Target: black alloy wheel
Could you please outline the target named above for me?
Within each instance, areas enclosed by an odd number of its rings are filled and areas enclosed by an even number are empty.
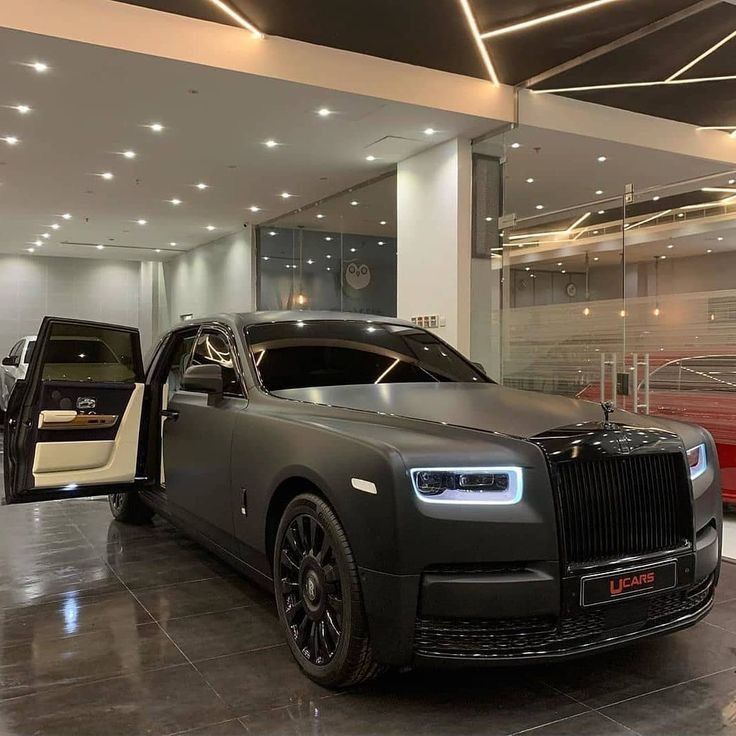
[[[151,521],[154,514],[153,509],[146,505],[137,492],[133,491],[129,491],[110,494],[108,498],[110,509],[114,518],[118,521],[125,523],[137,525],[145,524]]]
[[[301,514],[292,520],[283,538],[279,558],[282,595],[285,615],[293,638],[305,658],[317,665],[324,665],[333,659],[342,635],[344,609],[342,588],[332,543],[322,524],[313,515]]]
[[[357,569],[344,531],[334,512],[324,500],[312,494],[303,494],[292,500],[286,508],[277,532],[274,548],[274,586],[278,613],[291,651],[298,663],[308,676],[320,684],[329,687],[346,687],[370,678],[382,669],[374,661],[369,640]]]

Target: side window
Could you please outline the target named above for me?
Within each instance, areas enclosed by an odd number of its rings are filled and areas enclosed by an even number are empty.
[[[183,374],[191,355],[194,342],[196,338],[196,333],[177,337],[177,343],[169,361],[169,368],[166,379],[166,383],[168,387],[169,396],[181,389]]]
[[[12,347],[9,353],[9,357],[14,357],[19,356],[22,348],[23,342],[24,341],[19,341]]]
[[[143,381],[142,366],[137,333],[112,327],[92,325],[54,323],[51,329],[48,340],[43,345],[41,379],[46,380],[55,380],[124,383]]]
[[[216,330],[205,329],[198,336],[192,357],[191,364],[196,365],[215,364],[223,367],[224,389],[225,394],[237,396],[243,396],[243,392],[234,366],[233,357],[229,343],[225,335]]]
[[[679,360],[678,362],[667,364],[655,370],[650,376],[650,389],[654,390],[673,391],[680,391],[680,385],[681,366]]]
[[[736,391],[736,356],[706,356],[683,360],[681,364],[681,389],[685,390],[705,392],[731,392]]]

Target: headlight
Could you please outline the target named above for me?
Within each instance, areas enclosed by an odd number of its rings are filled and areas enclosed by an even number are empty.
[[[694,480],[701,476],[707,469],[707,456],[705,444],[701,444],[687,451],[687,456],[691,480]]]
[[[415,468],[410,471],[415,492],[420,500],[431,503],[465,504],[472,505],[506,505],[518,503],[522,499],[523,490],[522,469],[517,467],[475,467],[471,468]]]

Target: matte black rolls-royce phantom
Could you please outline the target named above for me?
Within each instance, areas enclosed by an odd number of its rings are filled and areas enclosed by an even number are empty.
[[[345,686],[366,679],[387,666],[429,661],[525,662],[547,660],[596,651],[692,625],[710,610],[719,573],[722,518],[717,456],[711,436],[698,426],[619,411],[594,403],[503,388],[433,334],[397,319],[326,313],[295,312],[224,315],[182,323],[159,340],[145,369],[136,329],[55,318],[44,319],[27,374],[11,395],[6,428],[6,499],[12,504],[108,493],[114,517],[125,523],[145,523],[158,512],[248,575],[274,590],[279,618],[292,653],[307,675],[326,686]]]

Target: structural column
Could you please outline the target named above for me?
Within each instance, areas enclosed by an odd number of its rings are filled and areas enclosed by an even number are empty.
[[[455,138],[407,159],[398,165],[397,202],[398,278],[397,316],[406,319],[421,316],[439,316],[440,326],[432,331],[467,355],[470,351],[471,277],[471,196],[472,189],[471,148],[469,139]]]

